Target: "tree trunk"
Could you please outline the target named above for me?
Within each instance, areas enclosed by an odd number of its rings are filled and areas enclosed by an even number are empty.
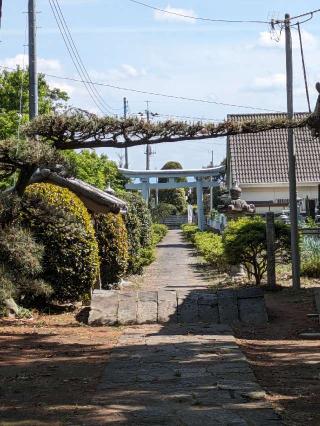
[[[20,173],[16,184],[14,190],[17,194],[18,196],[22,197],[25,191],[25,190],[29,183],[32,176],[36,170],[37,168],[34,166],[30,166],[25,168],[20,172]]]

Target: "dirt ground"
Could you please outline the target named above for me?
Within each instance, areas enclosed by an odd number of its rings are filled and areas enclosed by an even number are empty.
[[[314,426],[320,426],[320,337],[304,339],[299,334],[306,332],[315,332],[320,333],[320,325],[316,320],[308,318],[307,314],[314,313],[312,288],[303,289],[297,292],[287,288],[281,291],[265,294],[271,322],[265,327],[240,327],[236,329],[236,336],[241,347],[248,359],[260,384],[268,392],[268,397],[275,409],[282,414],[285,424],[289,426],[303,425]]]
[[[19,425],[30,426],[71,424],[75,425],[82,424],[76,419],[90,413],[91,407],[90,402],[108,358],[110,350],[114,345],[122,329],[113,327],[90,328],[79,324],[74,318],[74,313],[58,315],[43,316],[31,321],[19,321],[1,320],[0,328],[0,426]]]

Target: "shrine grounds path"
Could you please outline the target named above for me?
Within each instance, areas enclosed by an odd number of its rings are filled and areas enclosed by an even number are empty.
[[[95,412],[82,425],[151,425],[174,426],[195,425],[277,426],[283,423],[266,400],[264,390],[259,386],[246,358],[237,345],[230,326],[223,324],[186,324],[169,323],[165,324],[146,324],[126,327],[111,355],[107,364],[97,392],[92,402]],[[207,281],[193,268],[197,260],[191,246],[184,242],[179,231],[170,231],[158,248],[157,260],[149,268],[139,284],[140,289],[151,290],[155,289],[192,291],[207,288]]]

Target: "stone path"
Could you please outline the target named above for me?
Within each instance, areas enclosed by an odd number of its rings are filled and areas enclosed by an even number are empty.
[[[112,353],[94,401],[95,406],[100,407],[96,415],[86,424],[95,425],[135,425],[190,426],[197,425],[278,426],[282,424],[279,418],[266,401],[264,391],[259,387],[246,359],[237,345],[230,327],[224,324],[176,324],[171,322],[164,324],[146,324],[127,327]],[[190,291],[190,296],[195,291],[206,288],[206,284],[194,271],[191,266],[194,261],[192,248],[182,241],[179,231],[171,231],[159,247],[157,260],[149,269],[143,280],[143,290],[165,290]]]
[[[100,409],[90,425],[155,425],[172,426],[195,425],[280,426],[281,422],[276,414],[265,401],[265,393],[258,385],[246,359],[238,347],[229,327],[225,325],[206,326],[200,325],[183,326],[170,324],[166,326],[154,325],[137,326],[126,329],[113,352],[106,368],[100,388],[94,402]]]
[[[195,254],[193,247],[183,239],[181,231],[177,230],[169,230],[168,234],[159,244],[157,248],[157,260],[149,266],[139,282],[140,287],[147,290],[161,289],[162,290],[185,290],[206,289],[208,285],[207,281],[203,277],[201,273],[196,270],[195,265],[199,262],[199,258]]]

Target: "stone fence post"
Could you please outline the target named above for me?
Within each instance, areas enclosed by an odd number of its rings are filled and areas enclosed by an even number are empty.
[[[276,287],[275,259],[275,234],[274,215],[273,211],[266,214],[266,231],[267,253],[267,283],[269,287]]]

